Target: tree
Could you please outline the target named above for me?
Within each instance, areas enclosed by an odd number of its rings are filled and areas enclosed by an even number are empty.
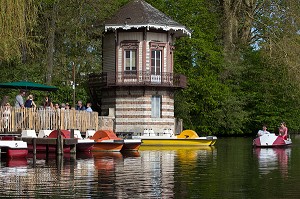
[[[36,47],[37,44],[34,37],[32,33],[34,28],[36,24],[38,8],[34,2],[34,0],[21,0],[17,1],[5,0],[1,0],[0,5],[0,15],[1,13],[0,22],[0,57],[0,61],[8,61],[16,59],[20,59],[25,63],[27,56],[31,55],[32,50]]]
[[[192,32],[192,38],[181,38],[177,40],[175,44],[176,50],[174,56],[175,72],[185,74],[188,79],[188,86],[186,89],[176,93],[175,98],[175,113],[176,117],[182,118],[184,122],[184,128],[188,128],[193,129],[202,134],[232,134],[241,133],[247,114],[242,110],[243,106],[243,102],[236,97],[231,88],[222,82],[219,75],[224,69],[222,64],[223,58],[223,51],[220,28],[218,19],[220,16],[218,11],[220,7],[216,5],[217,1],[194,0],[192,1],[179,0],[173,1],[148,1],[154,6],[167,14],[176,21],[188,27]]]
[[[264,0],[246,1],[223,0],[221,4],[223,19],[220,23],[223,31],[224,50],[225,54],[224,70],[220,75],[224,83],[233,89],[241,101],[245,102],[244,110],[250,114],[246,125],[246,129],[253,130],[266,123],[274,127],[283,120],[288,121],[293,129],[300,129],[297,120],[299,100],[299,55],[299,5],[298,1]]]
[[[1,1],[1,13],[6,12],[2,6],[4,3],[9,5],[13,12],[4,19],[7,20],[12,20],[12,24],[17,24],[16,17],[13,16],[19,6],[26,4],[30,9],[34,9],[35,22],[25,21],[32,26],[27,26],[30,35],[27,33],[28,45],[32,43],[33,39],[37,48],[27,49],[31,54],[31,59],[25,59],[21,62],[14,58],[19,57],[15,50],[10,52],[12,56],[8,61],[4,61],[0,63],[3,68],[7,69],[5,78],[2,75],[4,81],[25,80],[56,85],[60,87],[59,91],[51,94],[52,99],[58,102],[71,102],[72,98],[72,84],[73,76],[72,74],[73,62],[75,67],[76,89],[76,98],[81,99],[85,101],[89,100],[87,88],[85,82],[88,73],[95,72],[101,72],[101,50],[101,46],[103,27],[102,25],[104,20],[113,14],[116,9],[127,1],[121,0],[114,0],[110,1],[98,0],[92,0],[76,1],[66,0],[62,1],[58,0],[43,0],[33,1]],[[14,39],[9,41],[9,38],[4,41],[8,42],[18,41],[21,36],[18,36],[19,30],[14,29],[6,34]],[[14,46],[20,47],[20,42]],[[1,36],[0,44],[3,41]],[[5,48],[0,47],[0,51]]]

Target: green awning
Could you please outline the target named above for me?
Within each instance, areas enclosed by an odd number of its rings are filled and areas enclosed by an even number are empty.
[[[40,84],[32,82],[22,81],[18,81],[20,82],[14,82],[0,83],[0,88],[6,88],[17,89],[32,90],[49,91],[54,91],[58,90],[58,88],[53,86],[43,85],[45,84]]]

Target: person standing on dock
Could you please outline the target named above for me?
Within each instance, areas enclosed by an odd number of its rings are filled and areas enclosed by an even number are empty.
[[[9,103],[6,103],[4,107],[3,115],[4,125],[4,129],[7,129],[9,127],[11,115],[11,107]]]
[[[24,90],[20,90],[19,94],[16,96],[15,107],[16,108],[24,108],[24,99],[23,98],[25,95],[26,94]]]
[[[86,111],[89,112],[93,112],[92,107],[91,109],[92,104],[91,103],[87,103],[86,107],[87,105]]]
[[[16,96],[15,101],[16,99],[15,104],[15,108],[18,109],[22,109],[26,106],[24,106],[24,101],[23,97],[24,97],[26,93],[25,90],[20,90],[19,94]],[[15,120],[17,128],[21,129],[23,127],[24,123],[23,118],[23,114],[24,114],[22,110],[18,110],[17,112],[16,110],[16,118],[15,116],[16,122]]]
[[[86,109],[81,100],[79,100],[77,104],[76,110],[86,110]]]
[[[23,105],[27,108],[34,108],[35,110],[36,106],[36,105],[34,101],[33,100],[33,95],[30,94],[27,98],[26,102],[25,100],[25,105]]]
[[[53,108],[53,104],[50,98],[48,97],[50,96],[45,96],[44,100],[43,105],[45,109],[52,109]]]

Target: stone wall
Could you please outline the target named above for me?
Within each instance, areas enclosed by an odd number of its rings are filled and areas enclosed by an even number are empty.
[[[151,123],[154,125],[150,126],[149,123],[145,124],[141,124],[137,126],[133,127],[129,125],[126,127],[125,125],[123,129],[119,127],[119,131],[117,128],[116,130],[115,117],[115,110],[114,108],[110,108],[109,111],[109,115],[107,116],[99,116],[99,130],[111,130],[115,132],[129,132],[140,133],[144,131],[144,129],[150,129],[152,128],[156,133],[160,133],[165,129],[172,129],[175,134],[179,134],[182,132],[183,128],[183,123],[182,119],[175,118],[174,121],[175,121],[174,126],[170,126],[162,125],[158,121],[158,125],[154,124],[156,123]]]
[[[115,132],[133,132],[140,133],[144,131],[144,129],[153,129],[157,133],[162,133],[164,129],[170,129],[174,131],[175,120],[174,115],[174,100],[172,96],[172,92],[164,90],[150,89],[136,89],[132,90],[120,90],[116,92],[115,113],[116,117],[115,124]],[[151,117],[151,96],[161,96],[161,118],[155,118]]]
[[[109,113],[108,116],[99,116],[99,120],[98,118],[99,124],[99,129],[97,130],[110,130],[115,131],[115,110],[114,108],[110,108],[108,109]]]

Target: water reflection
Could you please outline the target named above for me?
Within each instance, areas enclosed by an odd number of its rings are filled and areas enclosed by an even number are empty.
[[[94,160],[94,164],[95,166],[101,174],[105,173],[109,173],[110,171],[114,171],[115,169],[115,164],[117,164],[117,162],[122,160],[123,157],[121,153],[119,152],[99,152],[97,153],[93,153]]]
[[[1,178],[0,183],[2,186],[0,192],[3,196],[37,198],[51,197],[74,198],[175,198],[177,180],[181,178],[190,178],[194,169],[206,160],[211,162],[211,157],[215,157],[216,153],[216,149],[212,147],[180,147],[178,148],[170,147],[143,148],[138,152],[126,152],[122,153],[116,152],[77,153],[75,156],[68,154],[58,156],[54,154],[37,154],[36,156],[30,155],[27,159],[17,160],[12,160],[6,163],[1,162],[0,174]]]
[[[292,148],[289,147],[285,148],[256,148],[254,149],[256,154],[258,158],[259,166],[259,170],[261,174],[267,174],[274,170],[280,170],[282,176],[287,177],[288,173],[288,165],[289,159],[291,155],[291,149]]]
[[[6,166],[9,167],[24,167],[26,166],[27,168],[28,163],[27,158],[20,158],[16,159],[7,159],[6,162]]]
[[[90,152],[77,152],[76,155],[76,159],[89,159],[93,158],[93,156],[92,152],[88,151]]]
[[[214,156],[216,152],[215,148],[207,146],[208,147],[189,147],[159,146],[161,147],[153,146],[143,146],[140,148],[141,154],[141,161],[143,165],[142,171],[144,171],[145,175],[140,176],[144,184],[142,192],[146,197],[163,198],[175,198],[176,191],[181,196],[178,198],[186,198],[183,191],[179,193],[178,192],[175,187],[179,179],[186,182],[197,172],[194,168],[198,166],[199,162],[201,163],[201,160],[205,161],[206,158]],[[179,187],[186,187],[186,183],[180,183]]]

